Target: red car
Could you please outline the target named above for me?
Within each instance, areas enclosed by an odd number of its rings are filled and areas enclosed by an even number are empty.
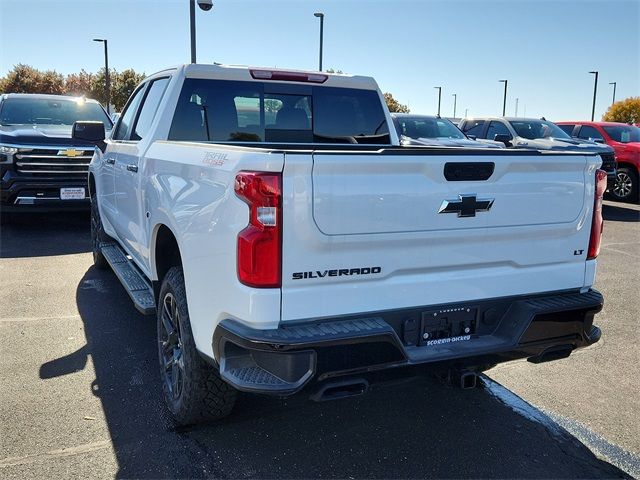
[[[606,122],[555,122],[558,126],[571,136],[607,144],[614,148],[618,167],[616,182],[610,193],[616,200],[637,202],[639,198],[640,187],[639,183],[640,173],[640,128],[636,126],[622,123]]]

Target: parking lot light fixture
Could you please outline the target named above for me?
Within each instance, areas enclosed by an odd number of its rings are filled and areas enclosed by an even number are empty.
[[[615,102],[616,90],[617,82],[610,82],[609,85],[613,85],[613,91],[612,106]]]
[[[95,42],[104,43],[105,71],[105,83],[106,105],[106,109],[108,114],[110,114],[110,79],[108,61],[108,43],[107,39],[102,39],[94,38],[93,41]]]
[[[323,56],[323,29],[324,17],[324,13],[320,12],[316,12],[315,11],[314,16],[320,19],[320,27],[319,50],[319,66],[318,70],[322,72]]]
[[[594,80],[594,89],[593,98],[592,109],[591,120],[593,123],[593,120],[594,122],[597,91],[598,76],[599,72],[597,71],[590,71],[589,73],[595,75]]]
[[[505,80],[499,80],[500,83],[504,83],[504,88],[503,105],[502,116],[504,117],[506,114],[506,104],[507,92],[508,80],[504,79]]]
[[[441,93],[442,87],[440,86],[433,87],[438,90],[438,106],[437,115],[440,116],[441,110]]]

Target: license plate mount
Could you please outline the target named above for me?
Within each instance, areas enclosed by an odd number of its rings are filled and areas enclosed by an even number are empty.
[[[446,339],[468,340],[476,333],[477,313],[477,308],[469,307],[458,307],[454,308],[427,311],[422,313],[420,340],[420,345],[428,345],[446,343],[450,343]],[[439,340],[439,342],[433,342]]]
[[[67,187],[63,188],[60,188],[60,200],[80,200],[85,199],[86,195],[85,188],[83,187]]]

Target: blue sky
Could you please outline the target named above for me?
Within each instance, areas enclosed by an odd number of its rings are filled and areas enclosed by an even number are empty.
[[[415,113],[435,113],[437,109],[437,86],[442,86],[442,115],[453,115],[453,93],[458,93],[457,116],[501,114],[503,87],[499,79],[509,79],[507,114],[513,116],[517,97],[519,114],[558,120],[590,118],[593,87],[592,69],[600,71],[596,115],[599,119],[611,102],[612,88],[608,82],[617,81],[616,99],[640,95],[640,0],[499,0],[495,1],[315,0],[215,0],[211,12],[197,11],[198,61],[309,69],[317,69],[319,20],[312,15],[316,10],[325,12],[324,67],[375,77],[384,91],[389,91]],[[130,67],[148,73],[189,60],[188,0],[0,0],[0,75],[5,75],[16,63],[25,63],[41,69],[54,69],[64,74],[81,70],[95,71],[103,66],[102,46],[90,40],[96,37],[108,38],[110,66],[120,70]]]

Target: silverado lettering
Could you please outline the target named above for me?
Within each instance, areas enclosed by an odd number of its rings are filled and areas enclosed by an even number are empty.
[[[295,280],[311,278],[323,278],[327,276],[333,277],[338,276],[366,275],[373,274],[377,274],[381,273],[381,267],[360,267],[362,268],[340,269],[335,269],[319,271],[296,272],[292,274],[292,279]]]

